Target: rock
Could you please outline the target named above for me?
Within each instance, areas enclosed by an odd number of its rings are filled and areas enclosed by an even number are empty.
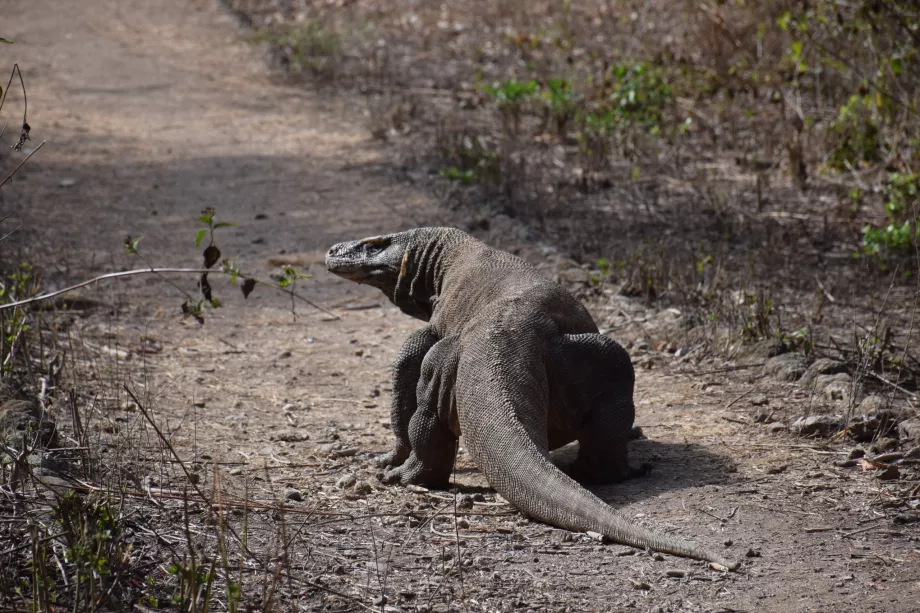
[[[667,569],[664,574],[668,577],[678,578],[682,578],[687,575],[686,571],[679,569]]]
[[[459,496],[457,500],[457,509],[462,510],[468,510],[472,509],[474,504],[471,496],[465,494]]]
[[[742,349],[742,356],[752,359],[758,359],[767,360],[788,352],[788,348],[779,338],[768,338],[753,344]]]
[[[813,385],[818,377],[822,375],[833,375],[846,373],[847,369],[845,364],[838,361],[825,358],[819,358],[808,367],[802,376],[799,381],[802,385],[809,386]]]
[[[773,412],[767,409],[759,409],[753,414],[752,418],[755,423],[760,423],[767,424],[771,422],[772,418]]]
[[[847,373],[838,373],[836,374],[824,374],[818,375],[814,381],[814,389],[818,392],[824,395],[825,398],[833,402],[848,402],[852,392],[852,378]]]
[[[889,403],[887,399],[881,396],[873,395],[869,395],[862,400],[858,406],[856,411],[860,414],[869,414],[876,413],[887,408]]]
[[[790,382],[796,381],[803,375],[806,370],[806,363],[803,357],[796,353],[784,353],[771,358],[766,362],[763,368],[763,374],[778,380]]]
[[[877,476],[881,480],[896,480],[900,478],[900,473],[898,467],[894,465],[890,465]]]
[[[350,473],[347,473],[338,479],[336,483],[336,487],[344,490],[353,488],[357,482],[357,479],[355,475]]]
[[[874,454],[878,455],[898,448],[900,444],[898,440],[885,437],[883,437],[876,440],[870,447],[870,451]]]
[[[358,481],[354,484],[353,489],[354,493],[360,496],[365,496],[371,493],[373,489],[371,485],[365,481]]]
[[[897,418],[895,414],[887,408],[879,411],[855,415],[850,421],[848,425],[848,432],[853,439],[860,442],[869,442],[894,431]]]
[[[788,430],[788,426],[783,422],[773,422],[767,425],[767,431],[772,434],[777,434]]]
[[[844,428],[844,422],[842,416],[838,415],[811,415],[813,416],[804,417],[797,419],[791,426],[792,431],[802,436],[829,436],[838,432]]]
[[[900,422],[898,425],[898,433],[901,440],[911,445],[920,445],[920,418],[913,418]]]
[[[284,489],[284,496],[285,500],[296,502],[303,502],[303,496],[301,492],[297,489],[289,486]]]
[[[916,446],[911,448],[905,452],[904,457],[907,459],[920,459],[920,446]]]
[[[29,446],[35,445],[40,448],[53,448],[58,446],[55,422],[47,412],[43,410],[37,402],[24,400],[10,400],[0,405],[0,442],[14,449],[18,450],[22,448],[24,435]]]
[[[769,404],[769,399],[767,395],[763,394],[759,394],[752,396],[750,404],[754,406],[765,406]]]
[[[865,455],[865,450],[858,447],[853,447],[848,454],[848,459],[853,460],[863,458]]]

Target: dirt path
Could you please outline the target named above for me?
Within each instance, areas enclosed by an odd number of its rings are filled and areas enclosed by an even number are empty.
[[[272,80],[261,53],[243,41],[236,22],[217,7],[204,1],[6,0],[2,36],[16,40],[1,56],[19,61],[27,81],[33,139],[50,141],[4,196],[26,228],[18,239],[44,268],[50,285],[136,264],[120,253],[124,235],[143,236],[142,249],[156,264],[197,266],[194,218],[209,205],[238,225],[218,237],[225,255],[238,255],[244,268],[266,274],[270,257],[310,265],[336,240],[449,220],[428,195],[389,177],[389,154],[361,129],[360,105]],[[674,557],[659,561],[528,522],[499,503],[475,508],[506,513],[470,515],[463,537],[462,577],[452,572],[454,524],[447,521],[421,525],[410,517],[378,517],[349,526],[311,527],[295,545],[335,560],[303,571],[371,604],[383,590],[396,611],[432,602],[436,609],[632,610],[911,611],[920,599],[916,530],[893,531],[870,510],[871,498],[885,495],[885,488],[870,476],[835,470],[836,454],[729,421],[751,405],[732,401],[759,379],[728,381],[721,374],[682,376],[642,369],[638,383],[638,419],[652,439],[635,444],[636,460],[656,463],[653,478],[599,491],[627,514],[714,546],[731,539],[730,556],[759,552],[744,574],[723,576]],[[392,509],[424,518],[452,503],[451,497],[375,486],[368,458],[388,447],[389,365],[403,337],[416,326],[371,291],[339,281],[312,265],[315,276],[301,291],[335,311],[338,320],[301,306],[295,320],[285,297],[261,289],[245,303],[235,290],[214,284],[226,307],[209,313],[205,327],[177,316],[181,297],[155,278],[134,279],[90,293],[115,306],[78,319],[73,329],[127,362],[112,367],[139,385],[147,378],[149,397],[181,447],[229,462],[247,461],[251,490],[266,495],[285,484],[301,489],[309,502],[344,510]],[[349,472],[373,485],[368,497],[350,501],[334,483]],[[485,484],[462,457],[457,481],[471,489]],[[808,403],[795,389],[763,386],[786,401]],[[377,548],[369,533],[392,550],[382,580]],[[333,606],[323,593],[300,593],[316,610]],[[137,355],[142,336],[154,343],[156,353]],[[684,578],[664,576],[672,567],[693,571]],[[100,394],[118,388],[99,380]],[[194,280],[176,280],[191,292]]]

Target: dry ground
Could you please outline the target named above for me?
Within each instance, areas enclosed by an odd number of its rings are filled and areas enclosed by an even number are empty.
[[[48,286],[138,264],[120,254],[124,235],[143,236],[141,251],[159,265],[197,265],[194,218],[209,205],[237,225],[217,236],[225,255],[238,254],[243,267],[265,275],[270,258],[289,258],[316,275],[297,289],[333,312],[338,318],[299,305],[295,319],[285,296],[261,289],[247,300],[216,282],[226,308],[208,312],[205,326],[179,316],[180,295],[154,276],[107,286],[85,293],[107,305],[73,317],[70,329],[88,344],[72,361],[85,373],[81,359],[95,361],[83,397],[101,394],[95,409],[115,439],[137,441],[145,426],[111,382],[124,377],[139,389],[186,458],[221,462],[221,483],[227,491],[266,502],[295,487],[305,500],[289,503],[287,555],[292,576],[280,591],[283,608],[313,610],[415,610],[429,605],[436,610],[845,611],[915,611],[920,597],[919,524],[895,525],[891,519],[912,483],[879,481],[875,472],[835,467],[849,449],[767,432],[750,418],[764,403],[781,415],[802,415],[817,402],[805,388],[763,379],[759,369],[713,363],[694,364],[638,348],[637,419],[650,439],[634,443],[635,460],[657,465],[651,477],[597,491],[626,515],[746,559],[742,573],[724,575],[688,560],[659,559],[529,522],[494,498],[479,474],[462,455],[456,479],[463,493],[484,494],[471,511],[455,519],[453,495],[378,486],[369,459],[388,447],[389,366],[402,339],[416,326],[372,291],[333,278],[315,264],[333,241],[423,224],[466,223],[440,208],[430,194],[391,178],[388,149],[372,141],[357,119],[361,108],[351,101],[278,83],[259,50],[243,42],[236,21],[206,1],[13,0],[4,4],[3,36],[16,42],[2,56],[20,62],[26,79],[33,139],[50,141],[3,195],[3,207],[25,226],[16,241],[43,268]],[[625,337],[655,340],[670,314],[647,312],[633,300],[610,297],[597,319],[621,325]],[[511,221],[481,236],[555,271],[550,249],[521,241]],[[271,551],[278,515],[254,513],[251,549]],[[335,486],[348,473],[371,485],[360,497]],[[123,452],[131,468],[142,469],[147,446]],[[211,529],[202,522],[195,526],[206,543]],[[169,486],[176,475],[163,472],[158,485]],[[191,292],[193,280],[175,280]],[[151,575],[168,582],[160,568]]]

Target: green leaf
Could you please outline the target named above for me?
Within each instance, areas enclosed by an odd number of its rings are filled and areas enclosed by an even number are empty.
[[[900,75],[902,71],[902,62],[900,57],[895,56],[890,58],[890,65],[892,72],[896,75]]]
[[[213,225],[214,230],[215,229],[223,227],[234,227],[236,223],[228,222],[220,222]]]
[[[13,44],[13,43],[14,42],[4,38],[0,38],[0,43]]]
[[[207,229],[200,229],[197,233],[195,239],[195,244],[196,248],[198,248],[208,231]]]

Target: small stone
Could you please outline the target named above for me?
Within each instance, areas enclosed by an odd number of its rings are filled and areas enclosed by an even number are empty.
[[[777,465],[772,465],[767,468],[766,471],[767,474],[780,474],[786,471],[789,465],[785,464],[779,464]]]
[[[682,578],[687,575],[686,571],[679,569],[669,569],[665,571],[666,576],[671,577],[678,578]]]
[[[235,467],[230,470],[229,473],[232,476],[238,476],[242,474],[244,470],[240,467]]]
[[[778,380],[790,382],[798,380],[806,371],[806,364],[804,358],[800,355],[796,353],[784,353],[771,358],[766,362],[763,368],[763,374]]]
[[[816,390],[823,394],[826,399],[833,402],[845,402],[849,400],[853,388],[852,379],[849,374],[843,373],[829,375],[818,375],[815,381],[814,386]]]
[[[769,398],[764,394],[757,394],[752,397],[750,401],[751,405],[756,406],[765,406],[769,404]]]
[[[357,477],[353,474],[347,473],[338,479],[336,483],[336,487],[344,490],[353,488],[357,482]]]
[[[876,456],[871,460],[875,463],[887,464],[892,463],[898,462],[904,458],[904,454],[900,452],[895,451],[884,453]]]
[[[657,562],[661,562],[665,561],[665,560],[664,556],[660,553],[656,553],[652,555],[652,559]]]
[[[853,460],[861,458],[865,456],[865,450],[859,447],[853,447],[848,454],[847,459]]]
[[[303,502],[303,496],[301,492],[297,489],[289,486],[284,489],[284,498],[289,501],[298,502]]]
[[[288,350],[285,350],[280,353],[277,357],[277,359],[286,359],[291,357],[292,356],[292,352]]]
[[[733,544],[733,540],[729,539],[727,540],[725,540],[723,544],[726,547],[731,547]]]
[[[881,480],[896,480],[900,478],[900,473],[898,467],[894,465],[890,465],[881,472],[877,477]]]
[[[365,481],[358,481],[354,484],[353,489],[354,493],[360,496],[365,496],[371,493],[373,489],[371,485]]]
[[[381,595],[379,596],[373,600],[372,604],[375,606],[383,606],[387,603],[387,599],[385,595]]]
[[[888,400],[882,396],[874,395],[869,395],[864,398],[857,407],[857,412],[861,414],[869,414],[878,412],[885,409],[888,405]]]
[[[471,496],[465,494],[461,495],[457,498],[457,510],[471,510],[473,507],[473,500]]]
[[[805,386],[812,386],[818,377],[824,375],[834,375],[847,372],[846,365],[838,361],[825,358],[819,358],[808,367],[802,376],[799,382]]]
[[[910,448],[908,451],[906,451],[904,455],[905,459],[920,459],[920,446]]]
[[[760,423],[767,424],[772,421],[772,411],[765,409],[759,409],[753,414],[752,418],[755,423]]]
[[[813,416],[804,417],[797,419],[791,426],[792,431],[802,436],[829,436],[835,434],[844,428],[844,422],[842,416],[836,415],[811,415]]]
[[[772,434],[777,434],[788,430],[788,426],[783,422],[773,422],[767,425],[767,431]]]
[[[631,578],[630,581],[634,589],[641,590],[650,590],[651,588],[650,584],[644,581],[633,580]]]
[[[591,539],[599,542],[603,542],[606,537],[602,534],[594,531],[588,531],[584,533]]]
[[[878,455],[899,448],[899,441],[891,438],[884,437],[876,440],[870,447],[870,451],[874,454]]]
[[[920,445],[920,418],[914,418],[903,421],[898,424],[898,431],[900,439],[908,444],[915,445]]]
[[[467,529],[471,526],[468,520],[464,518],[460,518],[457,522],[457,526],[462,529]]]
[[[761,553],[760,550],[759,550],[751,548],[746,552],[745,556],[749,558],[761,557]]]

